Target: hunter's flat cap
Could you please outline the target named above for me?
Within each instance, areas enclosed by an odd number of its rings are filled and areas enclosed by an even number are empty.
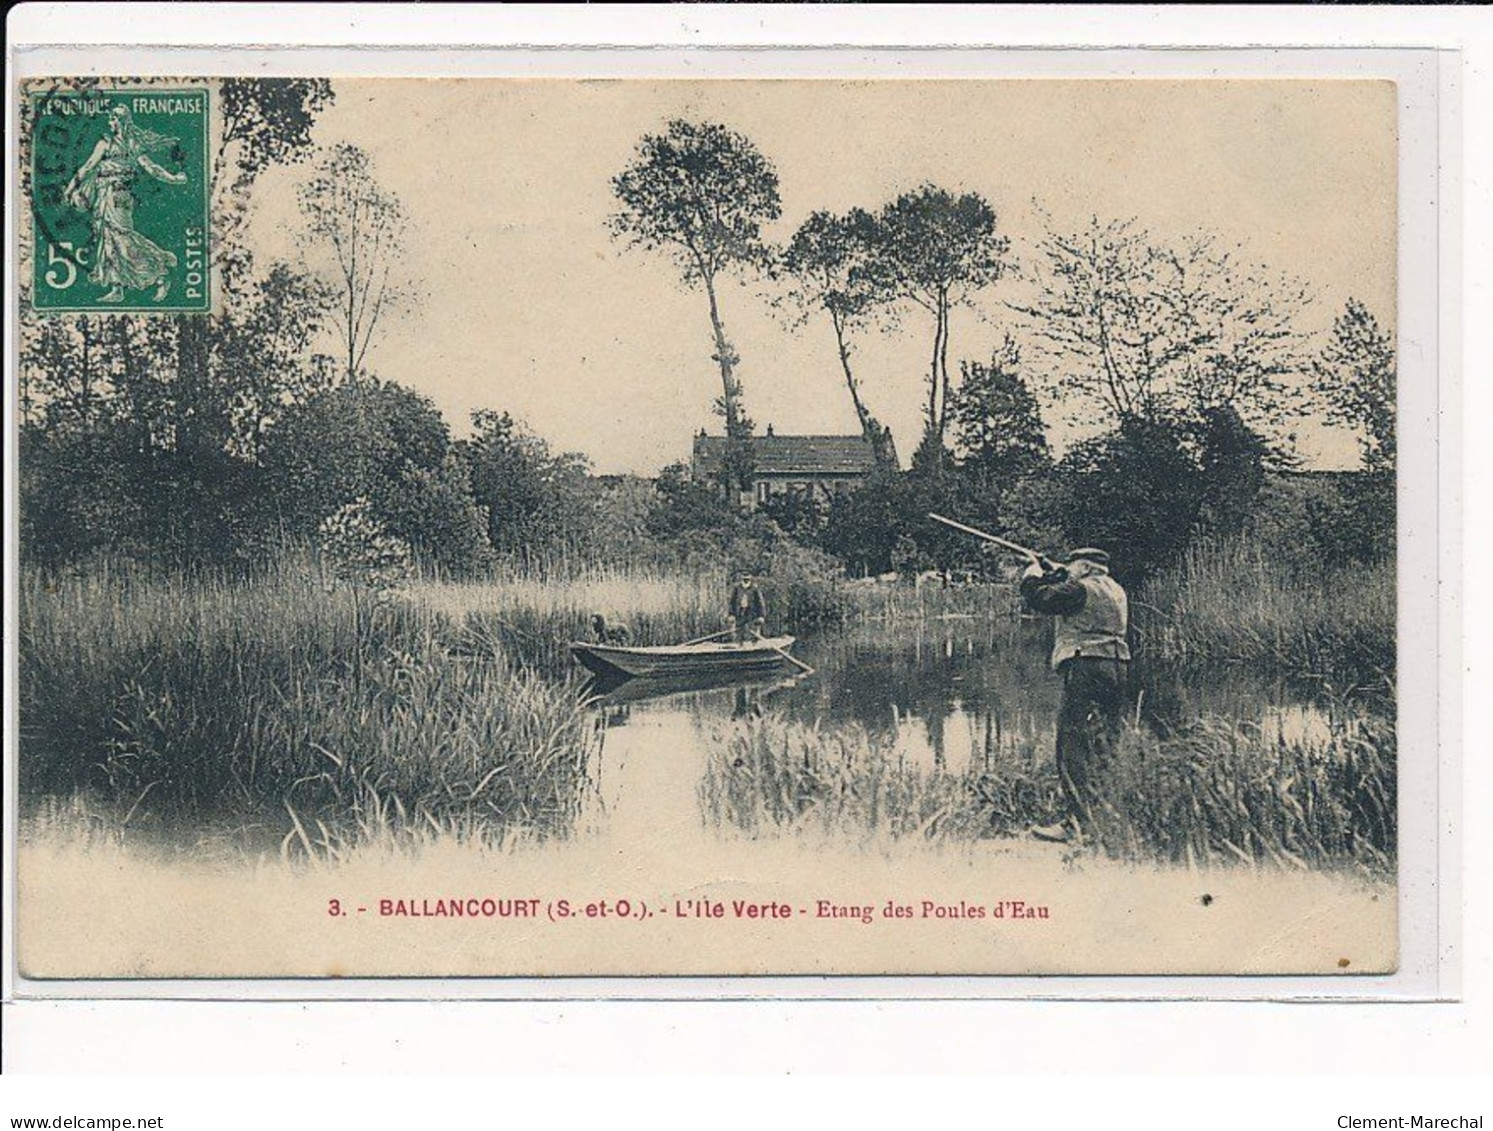
[[[1085,560],[1101,565],[1108,566],[1110,562],[1110,555],[1104,550],[1094,547],[1082,547],[1071,551],[1069,555],[1069,561]]]

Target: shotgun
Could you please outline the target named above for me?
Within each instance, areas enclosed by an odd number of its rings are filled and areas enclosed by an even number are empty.
[[[928,517],[955,529],[1011,551],[1039,564],[1048,571],[1058,568],[1056,563],[1046,556],[1026,547],[935,513],[930,512]]]

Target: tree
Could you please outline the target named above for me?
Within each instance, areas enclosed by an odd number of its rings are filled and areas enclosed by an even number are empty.
[[[865,322],[880,300],[870,266],[878,238],[875,218],[857,207],[841,217],[825,211],[815,211],[794,234],[779,263],[791,282],[793,297],[804,314],[823,309],[831,322],[842,372],[864,437],[872,448],[879,465],[891,468],[894,460],[889,433],[867,409],[851,366],[850,332]]]
[[[781,493],[772,494],[760,507],[760,513],[774,522],[788,536],[804,543],[812,542],[826,526],[831,504],[819,491],[811,489],[790,489]]]
[[[612,234],[646,250],[666,252],[676,265],[687,288],[702,287],[706,292],[722,389],[718,406],[731,442],[724,465],[728,484],[744,490],[750,478],[750,423],[741,406],[742,389],[734,370],[739,360],[726,335],[718,301],[717,282],[721,275],[764,267],[770,256],[760,228],[781,215],[777,173],[748,139],[720,124],[670,120],[664,133],[644,136],[630,165],[611,182],[621,210],[608,221]]]
[[[334,100],[330,83],[323,79],[233,79],[220,82],[218,102],[222,125],[212,163],[210,265],[226,311],[233,309],[234,301],[252,273],[252,258],[239,237],[249,209],[249,193],[259,174],[272,165],[297,163],[311,150],[310,131],[320,112]],[[199,402],[209,391],[212,349],[219,318],[186,315],[175,318],[177,387],[177,451],[186,459],[191,448],[200,447],[194,426],[208,414],[199,411]]]
[[[236,454],[256,462],[262,457],[265,431],[288,404],[303,400],[323,388],[324,376],[318,369],[312,347],[322,324],[327,294],[319,281],[281,262],[244,287],[238,309],[221,323],[217,353],[229,447]]]
[[[899,572],[934,567],[944,569],[976,567],[981,557],[980,543],[929,518],[930,512],[958,514],[974,522],[986,521],[965,481],[959,477],[937,478],[910,473],[877,473],[850,495],[835,498],[818,541],[821,548],[841,559],[852,574],[880,573],[892,568]]]
[[[988,366],[978,362],[964,362],[961,366],[961,382],[952,399],[951,416],[961,468],[982,484],[999,488],[1049,467],[1051,458],[1038,403],[1020,374],[1020,348],[1008,333]]]
[[[308,224],[303,241],[308,248],[330,251],[329,288],[336,298],[329,306],[331,320],[338,331],[347,381],[357,381],[375,331],[382,316],[409,298],[409,292],[390,277],[394,268],[401,264],[406,217],[400,200],[375,179],[368,154],[357,146],[343,143],[322,150],[314,173],[300,188],[297,199]]]
[[[221,81],[218,102],[222,126],[212,163],[210,265],[221,299],[224,316],[183,315],[174,319],[174,342],[155,338],[157,347],[174,348],[175,387],[172,396],[172,469],[163,503],[170,511],[169,536],[181,557],[192,561],[212,552],[222,523],[209,513],[214,480],[224,474],[223,456],[228,430],[222,422],[221,406],[233,397],[215,386],[224,375],[215,371],[215,353],[223,340],[224,318],[231,316],[245,287],[252,285],[253,261],[240,236],[249,208],[249,194],[258,175],[271,166],[299,162],[310,149],[310,131],[319,113],[334,100],[331,84],[323,79],[235,79]]]
[[[76,317],[24,322],[21,328],[23,407],[36,474],[26,476],[26,504],[35,516],[52,514],[59,523],[78,522],[82,537],[69,543],[187,563],[242,559],[268,509],[256,460],[264,429],[286,403],[306,394],[310,377],[304,350],[321,319],[321,298],[305,278],[277,264],[260,273],[241,236],[252,187],[265,168],[300,159],[309,147],[311,126],[333,95],[326,80],[224,79],[218,86],[216,105],[221,119],[212,166],[209,260],[220,311],[211,315]]]
[[[1361,301],[1349,298],[1344,313],[1335,319],[1332,337],[1314,367],[1322,386],[1328,420],[1358,429],[1365,470],[1391,472],[1395,468],[1397,371],[1393,341]]]
[[[358,499],[366,502],[370,514],[395,537],[410,545],[424,561],[455,575],[470,573],[481,565],[487,553],[487,516],[474,501],[469,470],[438,409],[428,398],[396,384],[372,379],[323,389],[286,408],[266,429],[262,455],[268,498],[273,502],[276,523],[284,533],[297,538],[313,537],[326,517]]]
[[[907,485],[909,476],[879,471],[852,493],[838,497],[832,502],[826,525],[817,542],[821,548],[839,558],[854,577],[880,574],[915,561],[918,555],[917,545],[905,531],[904,525],[911,510]]]
[[[1243,531],[1257,512],[1256,504],[1264,484],[1271,451],[1266,439],[1250,428],[1231,405],[1208,410],[1196,428],[1196,442],[1199,453],[1200,493],[1197,527],[1200,533],[1232,535]]]
[[[1114,430],[1074,446],[1059,464],[1068,496],[1062,508],[1071,542],[1102,547],[1110,552],[1115,574],[1128,584],[1141,581],[1160,567],[1176,561],[1186,549],[1195,526],[1202,500],[1200,472],[1185,440],[1185,430],[1170,422],[1130,415]]]
[[[50,317],[23,326],[20,333],[19,398],[23,426],[31,426],[50,431],[91,424],[110,393],[107,351],[100,348],[107,333],[108,318],[82,316],[72,319]]]
[[[1299,282],[1244,262],[1205,233],[1169,246],[1157,242],[1134,220],[1101,221],[1094,216],[1083,230],[1062,233],[1050,225],[1041,243],[1035,301],[1011,306],[1028,318],[1052,387],[1081,401],[1103,406],[1116,424],[1133,417],[1154,421],[1184,417],[1197,419],[1216,409],[1231,408],[1252,425],[1271,426],[1304,407],[1297,380],[1305,370],[1307,336],[1296,323],[1310,296]]]
[[[663,468],[656,482],[656,496],[647,516],[646,525],[649,534],[661,540],[673,540],[682,535],[704,532],[717,532],[731,524],[736,516],[734,508],[724,506],[720,495],[692,478],[687,464],[677,463]]]
[[[934,323],[921,464],[935,470],[942,466],[945,434],[950,410],[951,385],[948,368],[949,318],[952,308],[970,302],[976,293],[1002,276],[1010,241],[996,232],[997,218],[992,206],[976,193],[955,194],[927,183],[887,204],[877,218],[875,252],[867,269],[876,293],[887,301],[907,301],[931,314]]]
[[[1343,314],[1336,318],[1332,336],[1314,367],[1325,398],[1327,419],[1358,430],[1364,471],[1346,478],[1342,493],[1345,505],[1335,516],[1334,539],[1343,556],[1372,560],[1393,556],[1395,545],[1396,500],[1396,418],[1397,370],[1393,340],[1362,302],[1350,298]]]
[[[333,101],[333,92],[328,79],[238,78],[223,80],[217,101],[224,125],[213,165],[214,188],[221,186],[241,199],[259,173],[271,165],[293,163],[303,159],[311,144],[310,131],[321,111]],[[230,183],[223,176],[231,162],[236,174]]]
[[[585,458],[577,453],[553,453],[547,443],[508,413],[480,410],[471,416],[476,434],[460,446],[469,471],[473,498],[489,515],[489,542],[500,552],[540,559],[553,552],[570,553],[587,550],[593,535],[596,510]]]

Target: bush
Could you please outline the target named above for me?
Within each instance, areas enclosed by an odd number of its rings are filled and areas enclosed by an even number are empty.
[[[368,499],[360,498],[343,506],[323,520],[318,530],[318,543],[323,564],[330,575],[358,589],[385,591],[394,589],[410,580],[414,573],[413,555],[408,544],[390,535],[374,516]]]
[[[472,496],[470,469],[451,440],[446,423],[430,399],[393,383],[364,380],[321,391],[288,410],[266,435],[263,458],[267,489],[278,511],[278,524],[291,538],[306,539],[314,536],[325,517],[356,498],[364,500],[370,517],[411,549],[422,563],[453,576],[469,576],[489,563],[487,517]]]
[[[1110,551],[1114,575],[1128,585],[1137,584],[1165,564],[1178,560],[1184,553],[1196,524],[1202,501],[1202,479],[1179,427],[1134,417],[1126,419],[1116,431],[1074,446],[1061,465],[1066,493],[1065,513],[1069,538],[1075,545],[1094,545]]]

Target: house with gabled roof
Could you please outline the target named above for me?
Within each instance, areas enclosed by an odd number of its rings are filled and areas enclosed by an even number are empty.
[[[750,437],[753,469],[750,491],[744,501],[753,509],[774,496],[800,492],[829,500],[857,489],[878,466],[872,444],[862,435],[777,435],[770,424],[764,435]],[[718,483],[727,447],[727,437],[707,435],[703,430],[694,437],[690,476],[697,482]],[[895,462],[895,453],[888,449],[890,460]]]

